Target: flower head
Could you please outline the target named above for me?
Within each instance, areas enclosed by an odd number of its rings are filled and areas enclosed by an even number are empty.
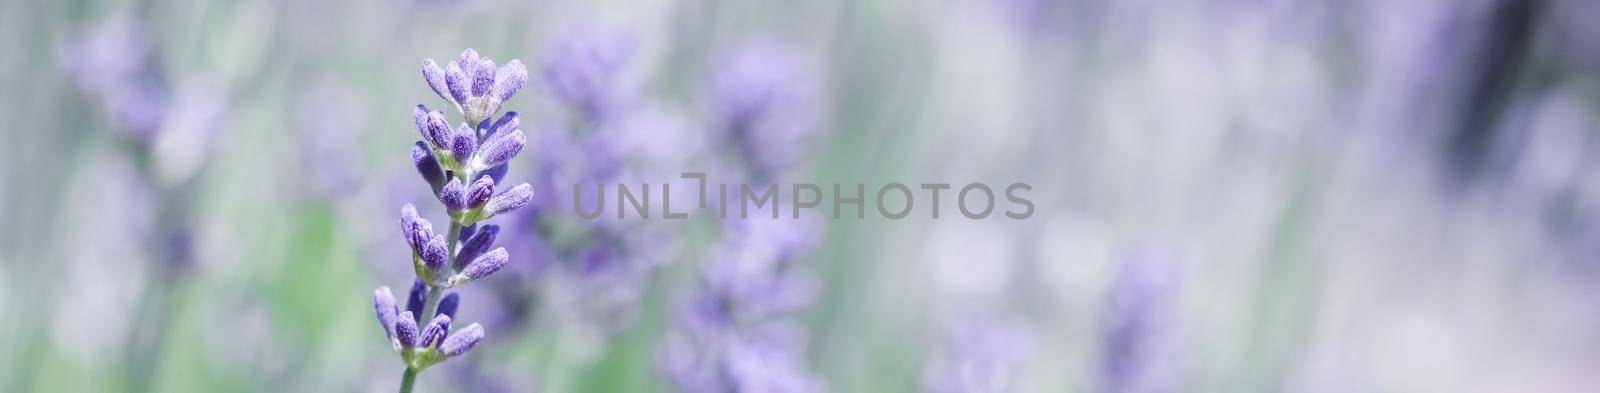
[[[554,48],[543,65],[542,75],[557,99],[572,108],[588,122],[602,122],[623,99],[622,72],[634,50],[634,44],[631,38],[621,32],[598,29],[588,29],[568,34],[554,44]]]
[[[403,312],[394,307],[393,296],[385,286],[376,290],[374,304],[379,319],[405,362],[410,374],[470,350],[483,338],[483,327],[475,323],[453,335],[449,334],[462,298],[456,293],[445,293],[447,289],[489,276],[505,267],[510,256],[503,247],[490,250],[500,229],[497,225],[478,226],[478,222],[519,208],[532,200],[532,188],[525,183],[496,196],[493,189],[507,174],[506,163],[520,152],[525,142],[517,114],[509,113],[492,123],[488,121],[525,82],[526,70],[517,59],[497,68],[494,62],[469,49],[442,69],[431,59],[423,62],[423,78],[435,92],[455,106],[467,120],[452,128],[444,113],[419,105],[412,111],[419,138],[411,150],[413,164],[450,215],[449,232],[436,233],[430,221],[421,217],[414,204],[403,204],[399,221],[402,236],[410,249],[416,277]]]
[[[523,87],[527,78],[527,68],[518,60],[513,60],[497,68],[495,62],[471,49],[466,49],[456,61],[452,61],[442,68],[432,59],[425,60],[421,67],[424,78],[435,93],[455,106],[461,114],[467,118],[469,124],[477,124],[498,112],[501,106]]]
[[[814,120],[816,80],[795,49],[769,42],[758,42],[739,47],[716,64],[711,79],[711,110],[718,124],[716,130],[740,152],[740,159],[760,178],[771,177],[788,170],[803,158]]]

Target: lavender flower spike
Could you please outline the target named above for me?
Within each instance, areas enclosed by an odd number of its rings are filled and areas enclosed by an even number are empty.
[[[507,251],[503,248],[497,248],[478,257],[461,272],[450,279],[449,285],[453,286],[460,285],[491,275],[504,267],[509,259],[509,255]]]
[[[477,323],[473,323],[445,340],[438,348],[444,355],[453,357],[466,353],[474,347],[480,342],[484,335],[482,326]]]
[[[412,262],[416,276],[403,311],[396,308],[394,296],[386,286],[374,290],[374,310],[406,366],[400,387],[402,393],[410,392],[420,371],[473,348],[483,337],[483,327],[475,323],[452,336],[449,332],[462,298],[456,293],[445,294],[445,289],[491,275],[505,266],[510,256],[504,248],[491,249],[500,227],[493,225],[477,226],[477,222],[527,204],[532,197],[532,187],[524,183],[500,195],[494,195],[495,186],[507,173],[507,162],[520,152],[526,142],[515,113],[508,113],[492,123],[487,121],[498,112],[502,103],[516,93],[526,81],[526,68],[516,59],[501,67],[469,48],[456,60],[442,67],[432,59],[422,62],[421,73],[431,89],[455,107],[466,119],[453,129],[443,113],[419,104],[412,113],[421,141],[412,144],[413,165],[445,207],[451,220],[447,231],[436,233],[430,221],[421,217],[415,206],[404,204],[399,222],[403,238],[412,251]]]

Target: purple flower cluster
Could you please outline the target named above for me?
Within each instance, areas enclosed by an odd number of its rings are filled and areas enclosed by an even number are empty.
[[[704,264],[699,283],[683,305],[675,327],[660,349],[658,366],[681,391],[696,392],[759,391],[788,392],[823,391],[822,383],[806,369],[805,334],[798,316],[816,299],[817,284],[803,262],[805,254],[815,246],[817,229],[810,220],[778,219],[724,220],[722,239],[711,260]],[[746,47],[715,68],[711,84],[713,127],[737,154],[747,180],[756,183],[776,181],[796,167],[805,152],[803,140],[809,131],[809,73],[803,72],[797,55],[778,46],[765,44]]]
[[[115,129],[143,138],[151,137],[160,127],[172,100],[171,89],[154,56],[154,46],[145,30],[133,15],[119,12],[101,25],[78,33],[63,43],[61,56],[66,69],[77,84],[101,99],[112,121],[120,126]]]
[[[412,251],[412,264],[416,277],[407,298],[406,309],[400,310],[388,286],[374,291],[374,306],[380,324],[407,365],[402,390],[408,389],[418,371],[470,350],[483,338],[483,327],[475,323],[450,335],[450,329],[461,297],[445,291],[491,275],[505,267],[510,255],[504,248],[493,248],[500,227],[479,222],[516,210],[532,201],[533,187],[524,183],[495,195],[496,185],[502,182],[507,171],[506,163],[523,149],[525,138],[516,112],[508,112],[497,120],[489,121],[505,101],[520,90],[526,79],[526,70],[517,59],[497,68],[493,61],[469,49],[442,70],[431,58],[423,62],[422,74],[436,93],[455,106],[467,122],[451,128],[443,113],[418,104],[412,116],[422,140],[412,146],[413,164],[448,212],[449,232],[436,233],[430,220],[420,217],[415,207],[408,203],[401,208],[401,234]]]
[[[1013,391],[1015,378],[1022,364],[1031,354],[1030,332],[1019,324],[1006,321],[997,322],[992,318],[970,318],[955,327],[949,335],[944,347],[939,350],[925,367],[922,379],[923,391],[933,393],[992,392]]]
[[[135,235],[153,263],[140,303],[156,304],[155,308],[138,313],[127,324],[125,353],[157,359],[170,332],[161,316],[170,313],[171,303],[153,301],[171,296],[171,291],[190,277],[198,263],[193,202],[201,189],[200,173],[211,154],[211,142],[225,119],[228,99],[226,86],[202,73],[175,79],[165,72],[157,46],[136,12],[116,12],[99,25],[72,34],[60,44],[60,61],[75,83],[101,102],[113,137],[117,137],[134,171],[139,192],[149,192],[148,198],[121,196],[117,215],[146,229]],[[155,361],[128,363],[127,388],[138,392],[147,389],[157,366]]]
[[[587,325],[610,333],[630,327],[638,301],[643,297],[654,266],[671,254],[663,250],[668,240],[647,229],[659,223],[615,220],[608,217],[593,219],[578,217],[573,211],[593,211],[606,200],[597,200],[594,185],[616,185],[641,164],[625,147],[652,125],[634,121],[638,107],[633,90],[625,76],[635,51],[635,40],[623,31],[590,27],[565,34],[555,41],[539,72],[562,113],[552,117],[565,120],[552,123],[539,141],[539,153],[533,168],[539,175],[534,188],[543,196],[509,235],[514,239],[521,258],[532,258],[554,278],[543,289],[552,303],[565,306],[555,312],[570,314]],[[572,195],[574,185],[584,187],[582,198]]]
[[[660,353],[659,366],[681,391],[695,392],[760,391],[789,392],[822,391],[821,383],[805,368],[805,337],[797,314],[810,306],[816,297],[817,284],[800,262],[804,253],[814,246],[808,229],[787,222],[764,220],[728,221],[728,237],[702,272],[698,288],[683,306],[675,331],[667,337]]]
[[[736,152],[755,181],[771,181],[804,160],[816,110],[814,100],[816,81],[794,49],[771,42],[749,44],[730,54],[716,65],[711,79],[709,108],[713,117],[713,131],[724,141],[729,142],[728,149]]]
[[[450,62],[442,68],[432,59],[426,59],[422,65],[422,72],[429,86],[441,97],[454,106],[467,119],[469,124],[477,124],[497,113],[505,101],[510,99],[527,81],[527,68],[518,60],[513,60],[498,68],[492,59],[480,56],[470,48],[462,53],[458,60]]]

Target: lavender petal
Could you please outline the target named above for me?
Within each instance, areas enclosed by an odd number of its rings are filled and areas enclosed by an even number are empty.
[[[484,207],[485,217],[490,217],[515,210],[527,204],[533,197],[533,191],[531,186],[526,183],[523,183],[499,195],[492,198]]]
[[[461,211],[467,209],[467,202],[466,187],[463,186],[459,178],[452,178],[441,190],[439,194],[439,199],[445,205],[447,209],[453,212]]]
[[[418,141],[413,145],[412,152],[412,156],[415,167],[419,173],[435,192],[438,192],[445,183],[445,174],[437,159],[423,141]]]
[[[488,168],[500,165],[505,163],[520,153],[526,143],[525,136],[521,130],[514,130],[509,133],[493,136],[488,139],[474,157],[474,164],[479,168]]]
[[[476,132],[465,124],[463,123],[457,130],[453,137],[451,154],[459,161],[461,161],[471,157],[477,145],[475,136]]]
[[[442,342],[448,332],[451,321],[451,317],[447,315],[439,314],[422,330],[419,341],[417,346],[425,348],[434,346],[436,344]]]
[[[396,305],[396,301],[389,287],[385,286],[380,286],[374,292],[374,306],[377,318],[380,324],[385,330],[387,337],[393,339],[395,334],[395,325],[398,311]]]
[[[459,271],[465,269],[469,262],[475,260],[492,246],[501,228],[497,225],[486,225],[464,243],[459,252],[453,268]]]
[[[447,356],[457,356],[468,352],[480,342],[484,335],[483,329],[481,325],[476,322],[470,325],[447,338],[439,347],[440,351]]]
[[[459,305],[460,297],[457,293],[453,292],[444,296],[441,300],[437,308],[436,315],[444,315],[454,319]]]
[[[513,59],[498,69],[494,76],[494,83],[491,94],[503,102],[508,100],[523,87],[527,79],[527,69],[518,59]]]
[[[460,106],[465,106],[470,95],[471,80],[458,62],[449,62],[445,69],[446,83],[449,91],[455,103]]]
[[[475,208],[482,207],[492,198],[495,184],[495,180],[489,177],[479,177],[471,186],[467,188],[465,195],[466,208]]]
[[[422,63],[421,70],[426,81],[432,90],[438,95],[453,104],[456,102],[450,93],[446,80],[445,71],[432,59],[427,59]]]
[[[406,348],[413,348],[417,346],[420,334],[418,325],[411,312],[407,311],[398,315],[398,320],[396,324],[396,333],[402,346]]]
[[[407,303],[407,311],[414,315],[420,315],[425,305],[428,287],[420,279],[416,279],[409,291]]]

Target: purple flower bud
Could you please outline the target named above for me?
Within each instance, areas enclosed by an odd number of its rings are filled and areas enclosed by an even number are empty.
[[[449,211],[456,212],[468,209],[467,189],[458,178],[452,178],[441,190],[439,194],[439,199],[446,207]]]
[[[515,111],[508,111],[490,126],[488,127],[488,131],[485,135],[486,139],[490,137],[517,129],[520,125],[520,120],[519,113]]]
[[[444,296],[437,308],[436,315],[445,315],[455,319],[456,312],[459,305],[460,297],[457,293],[453,292]]]
[[[400,222],[403,237],[409,239],[410,237],[411,229],[417,221],[421,219],[413,204],[407,203],[402,206]]]
[[[416,216],[416,211],[412,205],[408,204],[402,208],[401,223],[406,241],[414,253],[426,260],[431,257],[431,249],[433,240],[443,237],[433,232],[431,222]],[[439,248],[443,248],[442,244]]]
[[[420,334],[418,325],[411,312],[407,311],[398,315],[398,320],[396,324],[396,334],[402,346],[406,348],[416,347]]]
[[[421,331],[418,347],[428,348],[444,340],[450,326],[451,320],[450,316],[439,314]]]
[[[412,204],[406,203],[402,208],[402,216],[400,220],[403,236],[414,252],[421,253],[428,240],[435,236],[430,222],[426,219],[420,218],[415,208]]]
[[[465,197],[465,202],[468,209],[481,207],[489,201],[493,195],[495,180],[489,177],[480,177],[466,190]]]
[[[407,304],[407,311],[414,315],[421,315],[425,304],[428,289],[424,282],[419,279],[415,279],[413,285],[409,290]]]
[[[493,96],[497,98],[503,102],[507,100],[520,90],[527,80],[527,68],[518,60],[514,59],[500,67],[494,76],[494,84],[491,92]]]
[[[524,133],[520,130],[514,130],[505,134],[498,134],[488,138],[474,157],[474,163],[479,168],[488,168],[505,163],[520,153],[526,142]]]
[[[486,118],[480,121],[476,127],[476,135],[483,136],[489,134],[492,127],[493,123],[490,118]]]
[[[385,286],[380,286],[374,292],[374,306],[378,321],[385,331],[388,338],[393,339],[395,334],[395,325],[398,311],[396,305],[396,301],[389,287]]]
[[[445,80],[445,71],[439,67],[433,59],[427,59],[422,63],[421,70],[425,79],[432,90],[442,98],[452,103],[457,102],[452,98]]]
[[[459,285],[489,276],[503,268],[509,259],[509,254],[502,246],[483,254],[477,258],[457,275],[452,277],[450,281],[451,285]]]
[[[479,61],[480,57],[478,53],[474,49],[468,48],[463,51],[457,61],[464,67],[475,64]]]
[[[447,338],[439,347],[440,351],[447,356],[457,356],[467,352],[477,345],[484,336],[483,328],[479,323],[474,323],[470,325]]]
[[[453,129],[449,126],[444,114],[439,111],[432,111],[428,113],[425,137],[433,146],[440,149],[449,150],[452,137],[454,133]]]
[[[453,268],[459,271],[464,269],[468,264],[468,262],[475,260],[492,246],[497,236],[500,229],[499,225],[485,225],[482,229],[478,231],[464,243],[459,252]]]
[[[428,133],[427,128],[429,115],[429,111],[425,105],[419,104],[414,108],[413,115],[414,123],[419,133],[424,140],[428,140]]]
[[[445,183],[445,175],[443,170],[438,161],[424,142],[418,141],[413,145],[412,152],[413,161],[419,174],[427,181],[432,189],[437,193]]]
[[[473,235],[478,227],[478,224],[472,224],[462,227],[458,240],[459,239],[470,239]]]
[[[453,137],[451,154],[459,161],[464,160],[472,156],[477,144],[475,136],[476,132],[470,127],[463,123],[458,128]]]
[[[434,235],[434,237],[427,242],[420,254],[425,266],[432,272],[437,273],[445,264],[448,258],[448,254],[446,241],[443,235]]]
[[[475,70],[473,74],[472,95],[476,97],[481,97],[489,93],[495,82],[496,65],[490,58],[482,58],[477,62]]]
[[[527,204],[533,197],[533,191],[531,186],[526,183],[523,183],[499,195],[492,198],[484,207],[485,218],[508,212],[513,211]]]
[[[481,172],[480,173],[479,180],[486,177],[490,179],[496,184],[500,184],[508,172],[509,168],[509,164],[500,164],[502,165],[495,166]]]
[[[445,69],[446,83],[449,91],[456,104],[464,106],[467,100],[470,96],[469,92],[470,88],[471,80],[458,62],[449,62]]]

